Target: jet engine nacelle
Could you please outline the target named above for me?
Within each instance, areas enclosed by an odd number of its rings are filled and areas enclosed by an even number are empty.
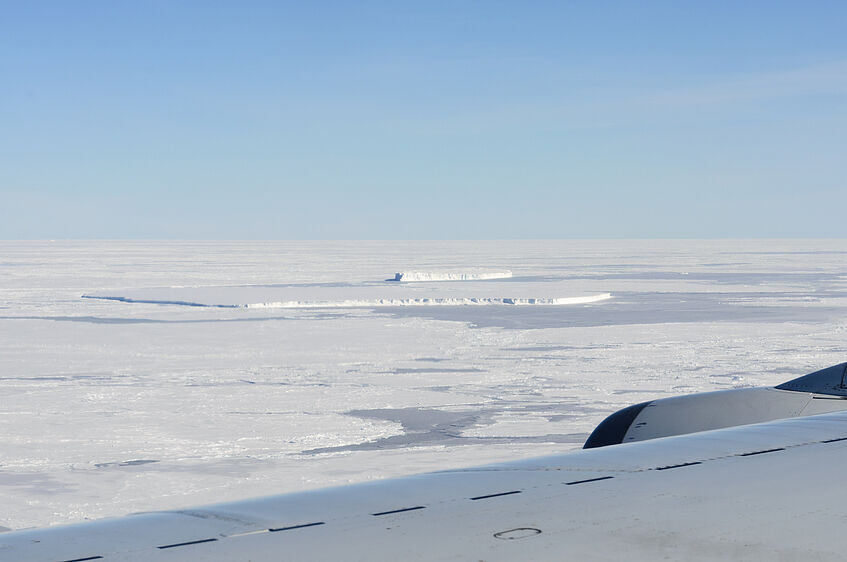
[[[790,381],[774,387],[759,387],[710,392],[655,400],[627,407],[611,415],[598,425],[586,441],[583,448],[593,448],[728,427],[765,422],[779,419],[819,414],[847,409],[847,362]]]

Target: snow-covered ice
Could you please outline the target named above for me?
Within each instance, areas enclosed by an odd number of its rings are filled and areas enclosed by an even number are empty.
[[[579,447],[594,425],[613,410],[632,403],[676,394],[779,382],[843,360],[847,316],[847,241],[727,241],[324,242],[0,242],[0,521],[0,526],[19,528],[155,509],[175,508],[431,470],[546,454]],[[512,272],[511,278],[385,282],[389,272]],[[559,306],[513,306],[493,299],[601,298],[609,293],[614,298]],[[284,308],[243,305],[288,302],[330,305]],[[465,298],[491,299],[487,306],[458,305]],[[445,299],[441,306],[423,306],[412,299]],[[120,298],[139,302],[85,298],[81,295]]]

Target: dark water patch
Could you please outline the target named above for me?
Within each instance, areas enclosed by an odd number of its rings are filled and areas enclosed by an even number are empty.
[[[588,435],[584,433],[560,434],[549,434],[529,436],[466,436],[461,433],[467,428],[493,425],[495,416],[503,413],[536,412],[551,412],[545,418],[549,420],[556,415],[566,416],[577,414],[561,410],[578,409],[580,413],[586,413],[587,409],[575,404],[552,404],[508,405],[452,412],[442,410],[416,407],[397,409],[355,410],[346,413],[352,416],[369,419],[375,419],[394,422],[402,425],[404,433],[363,443],[331,447],[324,447],[305,451],[301,454],[315,454],[350,451],[392,449],[431,445],[466,445],[488,443],[582,443]]]
[[[433,373],[434,374],[441,373],[476,373],[487,372],[483,369],[475,368],[441,368],[443,369],[435,368],[397,368],[391,371],[395,374]]]
[[[108,300],[126,303],[152,304],[161,305],[175,305],[191,307],[206,308],[225,308],[229,309],[236,308],[245,308],[244,305],[207,304],[188,301],[149,299],[136,299],[127,297],[115,296],[107,296],[81,295],[81,298],[86,299]]]
[[[310,455],[341,452],[394,449],[423,446],[442,445],[452,445],[506,444],[519,443],[547,443],[580,444],[584,443],[589,433],[571,433],[569,434],[549,434],[533,436],[510,436],[480,437],[454,436],[446,439],[431,435],[406,435],[396,436],[360,444],[314,449],[301,452]]]
[[[139,466],[161,462],[159,460],[147,459],[138,459],[136,460],[123,461],[100,463],[96,463],[94,466],[97,468],[120,467],[135,466]]]
[[[415,432],[430,431],[439,429],[456,428],[462,429],[476,424],[481,414],[477,411],[464,411],[452,412],[443,410],[414,407],[408,408],[390,409],[354,410],[345,413],[351,416],[368,419],[375,419],[400,423],[406,432]]]
[[[431,387],[426,387],[426,390],[429,390],[435,392],[449,392],[453,391],[454,387],[452,386],[433,386]]]

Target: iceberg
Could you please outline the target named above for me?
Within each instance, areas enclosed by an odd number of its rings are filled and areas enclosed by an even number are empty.
[[[422,283],[387,283],[370,281],[360,282],[274,285],[196,286],[109,289],[83,295],[84,298],[108,300],[120,302],[193,307],[228,308],[279,308],[292,309],[315,308],[349,308],[454,306],[554,306],[596,303],[611,298],[611,293],[600,290],[587,290],[583,286],[560,282],[535,281],[501,282],[470,279],[469,275],[505,275],[511,272],[478,271],[440,272],[441,276],[452,275],[463,283],[453,283],[445,280]],[[434,272],[424,272],[413,279],[434,279]]]
[[[519,306],[530,305],[563,305],[586,304],[611,299],[611,293],[603,293],[597,295],[570,297],[546,298],[476,298],[472,297],[460,298],[390,298],[367,300],[313,301],[294,301],[259,303],[241,305],[246,308],[365,308],[411,306],[460,306],[513,305]]]
[[[144,299],[119,296],[82,295],[82,298],[91,299],[109,300],[127,303],[136,303],[216,308],[280,308],[293,309],[316,308],[368,308],[414,306],[478,306],[495,305],[518,306],[554,306],[595,303],[612,298],[610,292],[601,294],[582,296],[545,298],[491,297],[423,297],[323,300],[297,300],[228,304],[166,299]]]
[[[512,278],[512,272],[508,270],[500,271],[413,271],[397,272],[394,278],[386,281],[403,282],[420,282],[443,281],[473,281]]]

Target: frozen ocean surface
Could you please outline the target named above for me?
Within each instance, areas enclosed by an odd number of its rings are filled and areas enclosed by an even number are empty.
[[[847,240],[725,241],[323,242],[0,242],[0,526],[18,529],[149,510],[175,508],[577,449],[601,418],[624,405],[676,394],[776,383],[847,359]],[[414,274],[395,283],[397,272]]]

